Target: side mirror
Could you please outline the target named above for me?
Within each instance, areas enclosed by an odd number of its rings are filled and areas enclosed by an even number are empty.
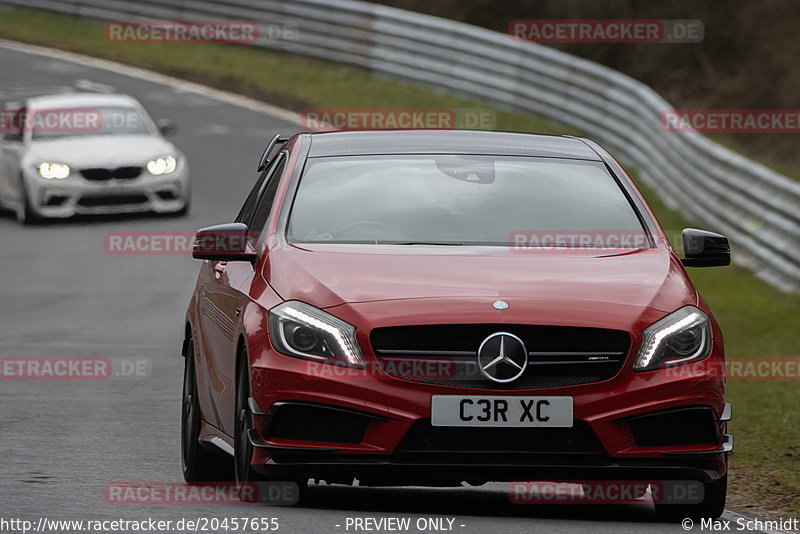
[[[166,119],[160,119],[155,123],[161,135],[166,136],[170,136],[176,134],[178,130],[176,124],[172,120]]]
[[[23,132],[20,130],[15,130],[9,131],[4,132],[3,137],[4,141],[15,142],[21,142],[23,139]]]
[[[18,103],[4,102],[0,108],[0,128],[2,131],[2,140],[12,142],[20,142],[24,140],[23,129],[26,122],[27,112],[25,107]]]
[[[730,246],[727,238],[719,234],[697,229],[687,228],[682,231],[682,239],[685,257],[680,260],[686,267],[695,267],[726,266],[730,264]]]
[[[204,228],[197,231],[193,246],[192,255],[194,259],[218,261],[246,261],[251,262],[255,260],[257,256],[254,252],[248,250],[248,239],[251,235],[248,226],[242,223],[227,223]]]

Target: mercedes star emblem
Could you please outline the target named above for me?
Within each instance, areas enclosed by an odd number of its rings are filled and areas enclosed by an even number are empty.
[[[510,382],[520,377],[524,372],[528,362],[528,353],[523,341],[515,335],[505,332],[497,332],[487,337],[481,344],[478,350],[478,364],[481,371],[490,380],[500,383]]]

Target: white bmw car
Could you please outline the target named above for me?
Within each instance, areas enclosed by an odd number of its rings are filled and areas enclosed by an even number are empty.
[[[0,204],[16,213],[21,224],[44,218],[64,218],[80,214],[106,214],[148,212],[183,214],[188,211],[190,196],[189,170],[185,156],[163,136],[174,132],[175,126],[169,121],[154,123],[142,106],[133,97],[117,94],[71,93],[31,98],[22,104],[5,104],[2,109],[2,143],[0,147]]]

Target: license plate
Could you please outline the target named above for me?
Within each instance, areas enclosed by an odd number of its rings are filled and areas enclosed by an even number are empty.
[[[569,396],[522,397],[518,396],[466,396],[432,395],[431,400],[431,418],[433,426],[494,427],[573,427],[573,398]]]

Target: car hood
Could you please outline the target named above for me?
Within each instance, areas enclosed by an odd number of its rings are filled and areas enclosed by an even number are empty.
[[[552,249],[528,253],[519,253],[505,247],[467,247],[317,244],[300,246],[280,244],[273,247],[264,266],[264,277],[283,299],[304,301],[321,308],[351,303],[401,299],[492,299],[525,298],[554,301],[575,301],[621,304],[670,312],[683,305],[697,303],[697,295],[678,259],[663,245],[657,248],[636,250]]]
[[[144,165],[150,159],[162,156],[179,154],[173,144],[159,136],[134,135],[136,136],[105,136],[71,137],[59,139],[36,141],[31,144],[25,156],[29,163],[34,164],[43,161],[66,164],[77,167],[92,166],[105,166]]]

